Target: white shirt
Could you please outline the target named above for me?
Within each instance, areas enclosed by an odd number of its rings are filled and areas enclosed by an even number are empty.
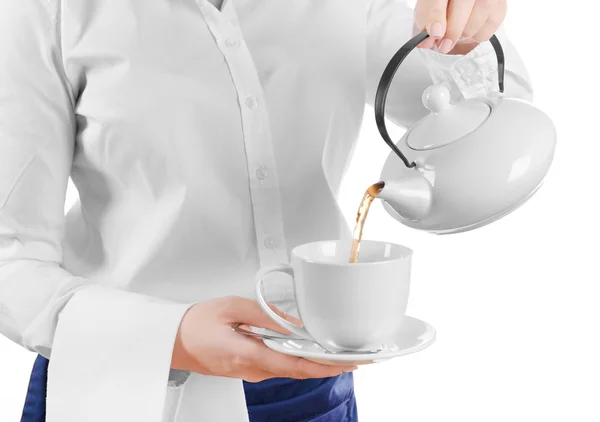
[[[192,303],[228,295],[253,296],[253,277],[259,267],[287,261],[290,248],[308,241],[345,238],[351,234],[335,199],[359,132],[365,104],[370,101],[385,64],[413,33],[412,9],[402,0],[372,0],[365,18],[365,0],[226,0],[220,10],[205,0],[23,0],[0,3],[0,332],[30,350],[50,357],[47,420],[64,422],[155,421],[165,420],[190,421],[247,421],[241,380],[191,374],[182,391],[169,387],[169,400],[180,400],[179,405],[165,401],[173,341],[182,316]],[[446,57],[434,52],[414,52],[402,67],[389,98],[390,117],[403,126],[413,125],[425,112],[420,100],[421,92],[434,81],[446,80],[456,96],[474,96],[496,87],[495,56],[487,43],[465,57]],[[512,45],[501,36],[507,54],[507,95],[530,98],[531,90],[525,70]],[[79,191],[80,199],[64,216],[65,193],[69,176]],[[277,283],[270,294],[275,302],[290,297],[290,283]]]

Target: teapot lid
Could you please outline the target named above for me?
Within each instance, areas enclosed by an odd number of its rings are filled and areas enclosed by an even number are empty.
[[[407,134],[407,145],[414,150],[427,150],[437,148],[448,144],[462,138],[477,129],[489,116],[492,108],[487,103],[480,100],[470,100],[455,104],[450,103],[451,96],[448,87],[443,84],[430,86],[423,94],[423,104],[432,112],[422,120]]]

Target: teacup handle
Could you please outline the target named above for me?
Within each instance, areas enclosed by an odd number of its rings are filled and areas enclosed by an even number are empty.
[[[268,305],[262,293],[262,287],[264,278],[269,274],[273,272],[283,272],[288,274],[294,278],[294,273],[292,267],[287,264],[280,264],[282,265],[261,269],[256,276],[256,294],[258,302],[263,312],[276,323],[282,327],[302,338],[314,342],[316,342],[304,327],[299,327],[286,320],[274,312]]]

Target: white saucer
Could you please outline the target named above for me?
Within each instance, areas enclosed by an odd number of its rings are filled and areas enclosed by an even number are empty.
[[[404,323],[392,342],[386,345],[381,351],[373,353],[358,353],[354,352],[328,353],[311,341],[295,339],[276,340],[272,339],[263,339],[264,344],[271,349],[286,354],[305,358],[320,363],[334,365],[359,365],[383,361],[421,351],[433,344],[436,337],[436,331],[432,326],[418,319],[406,316]],[[265,329],[259,329],[253,328],[253,331],[259,334],[272,334],[281,335]]]

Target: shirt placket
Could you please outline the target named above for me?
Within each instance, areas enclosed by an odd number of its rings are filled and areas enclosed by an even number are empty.
[[[280,193],[268,113],[264,94],[252,56],[244,41],[233,4],[230,0],[225,0],[220,12],[205,0],[197,0],[209,28],[226,61],[237,93],[241,116],[245,151],[258,252],[261,266],[269,266],[289,261],[284,235]]]

